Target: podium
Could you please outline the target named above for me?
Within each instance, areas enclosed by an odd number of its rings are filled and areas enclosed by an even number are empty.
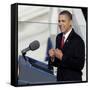
[[[27,84],[25,85],[30,84],[39,84],[52,83],[56,83],[56,78],[53,74],[53,71],[52,71],[48,69],[48,65],[39,61],[38,61],[26,56],[25,57],[21,56],[19,56],[18,64],[19,68],[18,83],[19,85],[23,85]]]

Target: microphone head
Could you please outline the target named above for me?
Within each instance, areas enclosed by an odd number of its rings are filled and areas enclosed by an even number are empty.
[[[34,41],[29,45],[29,49],[33,51],[39,48],[40,46],[40,45],[39,41],[36,40]]]

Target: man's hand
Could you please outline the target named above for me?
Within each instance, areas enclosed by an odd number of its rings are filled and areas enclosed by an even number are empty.
[[[49,56],[53,58],[55,57],[55,50],[54,49],[50,49],[49,52]]]
[[[62,58],[63,54],[61,50],[57,49],[55,51],[55,55],[58,59],[62,60]]]
[[[49,51],[49,55],[51,58],[52,63],[54,60],[55,54],[55,50],[54,49],[50,49]]]

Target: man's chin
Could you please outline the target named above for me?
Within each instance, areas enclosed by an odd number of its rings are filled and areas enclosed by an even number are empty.
[[[66,31],[62,30],[60,31],[63,33]]]

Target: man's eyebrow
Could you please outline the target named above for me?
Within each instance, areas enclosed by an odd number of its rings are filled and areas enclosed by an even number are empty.
[[[58,20],[58,22],[62,21],[66,21],[64,20]]]

